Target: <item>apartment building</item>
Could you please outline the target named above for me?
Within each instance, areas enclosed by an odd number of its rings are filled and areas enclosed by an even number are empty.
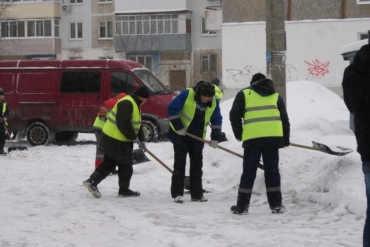
[[[6,0],[0,2],[0,26],[1,30],[0,51],[0,59],[56,59],[61,53],[62,48],[60,34],[60,0],[49,1],[33,0]]]

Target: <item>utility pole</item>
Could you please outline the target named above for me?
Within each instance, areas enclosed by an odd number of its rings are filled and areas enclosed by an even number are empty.
[[[266,0],[266,47],[267,77],[272,79],[274,83],[276,91],[281,95],[287,105],[286,94],[286,43],[285,20],[285,11],[284,0]]]

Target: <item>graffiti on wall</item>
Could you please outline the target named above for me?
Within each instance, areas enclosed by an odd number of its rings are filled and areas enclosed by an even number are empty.
[[[226,70],[231,77],[233,81],[237,83],[240,82],[249,82],[254,74],[260,72],[259,70],[255,69],[253,69],[251,65],[246,65],[248,66],[244,66],[242,70],[238,69],[226,69]]]
[[[328,69],[330,62],[325,62],[321,63],[318,59],[316,59],[311,62],[309,62],[305,60],[303,61],[309,66],[308,70],[310,75],[311,75],[314,77],[318,77],[320,78],[325,76],[329,71]]]

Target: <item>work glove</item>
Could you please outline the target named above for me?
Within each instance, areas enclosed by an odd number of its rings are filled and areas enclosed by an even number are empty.
[[[3,117],[3,121],[6,122],[7,120],[7,118],[5,117]]]
[[[139,145],[139,149],[140,149],[144,151],[146,150],[146,143],[145,142],[141,142]]]
[[[185,132],[186,132],[184,128],[179,130],[178,130],[175,132],[179,135],[185,136]]]
[[[239,142],[241,142],[241,139],[235,139]]]
[[[139,146],[140,142],[140,141],[138,137],[136,137],[136,138],[131,140],[132,142],[138,144]]]
[[[288,140],[284,140],[284,147],[288,147],[290,145],[290,141]]]
[[[218,146],[218,141],[216,140],[211,140],[209,144],[209,146],[213,148],[217,148]]]

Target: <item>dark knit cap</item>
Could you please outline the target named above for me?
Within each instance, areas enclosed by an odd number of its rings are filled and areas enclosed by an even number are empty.
[[[251,82],[249,83],[252,84],[254,82],[258,81],[262,79],[266,79],[266,76],[264,74],[260,73],[257,73],[253,75],[252,78]]]
[[[0,95],[5,95],[5,94],[0,87]]]
[[[149,98],[149,91],[147,87],[148,86],[143,85],[145,86],[142,86],[140,87],[135,90],[134,95],[144,98],[147,98],[145,99]]]

